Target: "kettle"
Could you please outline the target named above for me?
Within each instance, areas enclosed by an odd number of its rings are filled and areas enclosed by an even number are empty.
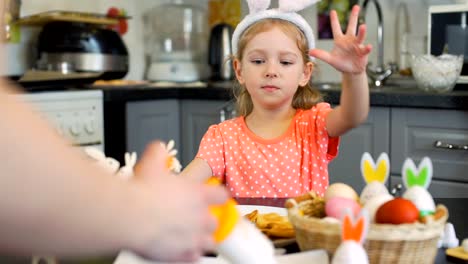
[[[229,24],[223,23],[219,23],[213,27],[210,34],[209,45],[209,64],[211,67],[212,72],[211,79],[219,81],[226,80],[232,80],[234,76],[234,73],[232,65],[228,60],[232,54],[231,40],[233,31],[233,28]]]

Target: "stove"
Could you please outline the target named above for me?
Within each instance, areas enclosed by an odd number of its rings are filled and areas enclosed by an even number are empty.
[[[74,146],[83,147],[92,146],[104,151],[104,125],[103,102],[103,94],[101,90],[66,90],[62,91],[48,91],[33,93],[28,93],[20,96],[31,103],[40,110],[46,120],[48,120],[55,127],[59,134],[71,141]]]

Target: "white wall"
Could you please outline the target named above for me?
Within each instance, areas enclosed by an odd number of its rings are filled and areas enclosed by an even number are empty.
[[[77,1],[71,0],[22,0],[21,16],[52,10],[64,10],[98,12],[105,13],[110,6],[116,6],[126,9],[127,13],[133,18],[129,20],[129,31],[123,38],[128,48],[130,55],[130,71],[126,79],[141,79],[144,73],[143,32],[142,14],[151,8],[163,3],[172,1],[166,0],[81,0]],[[427,14],[428,6],[434,4],[448,4],[464,0],[379,0],[383,10],[384,28],[384,62],[395,61],[394,47],[395,39],[395,14],[397,6],[402,1],[407,4],[410,12],[411,33],[409,42],[411,52],[420,53],[424,51],[427,28]],[[21,44],[9,44],[7,48],[8,60],[7,74],[12,74],[23,71],[30,59],[31,39],[31,32],[24,32]],[[370,61],[376,61],[377,36],[376,18],[374,7],[370,5],[366,19],[368,26],[368,42],[374,45],[374,51],[370,57]],[[318,62],[319,71],[315,74],[315,81],[330,81],[339,82],[340,75],[326,64]],[[316,30],[316,12],[315,7],[311,7],[301,13]],[[329,40],[317,40],[317,47],[330,50],[333,42]],[[207,0],[186,0],[206,8]],[[244,15],[247,11],[246,4],[242,1]],[[277,6],[277,0],[273,0],[272,6]]]

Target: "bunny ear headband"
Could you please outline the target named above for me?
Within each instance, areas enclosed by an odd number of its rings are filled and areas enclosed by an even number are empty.
[[[279,8],[275,9],[267,9],[270,5],[270,0],[246,0],[249,8],[249,13],[237,26],[233,33],[231,42],[234,55],[237,55],[237,45],[241,35],[248,27],[260,20],[270,18],[286,20],[296,25],[304,34],[308,43],[309,49],[315,48],[315,43],[313,30],[304,18],[296,12],[301,10],[321,0],[279,0]]]

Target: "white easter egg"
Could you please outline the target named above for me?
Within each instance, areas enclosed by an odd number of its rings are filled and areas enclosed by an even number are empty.
[[[376,212],[380,207],[382,205],[388,201],[392,200],[394,197],[387,192],[386,194],[381,194],[373,197],[368,200],[364,206],[367,210],[369,214],[369,222],[374,222]]]
[[[408,189],[405,192],[402,197],[409,200],[413,202],[420,212],[424,214],[428,213],[432,213],[435,212],[435,204],[433,199],[429,192],[423,187],[419,186],[413,186]]]
[[[331,263],[334,264],[365,264],[369,263],[367,254],[364,249],[361,245],[354,241],[346,241],[342,243],[336,250]]]
[[[361,204],[365,205],[370,199],[376,196],[384,194],[389,194],[388,190],[384,184],[378,181],[374,181],[367,184],[361,193],[360,198],[360,200]]]

